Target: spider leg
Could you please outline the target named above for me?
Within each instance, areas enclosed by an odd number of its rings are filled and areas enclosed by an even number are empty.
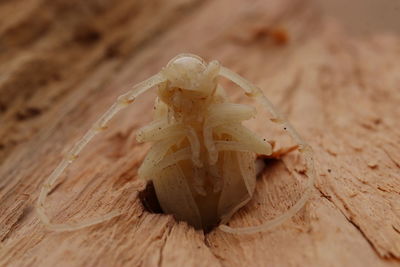
[[[222,124],[240,122],[249,119],[255,115],[256,111],[254,108],[247,105],[230,103],[223,103],[221,104],[215,104],[210,108],[208,116],[204,124],[203,129],[205,147],[207,148],[209,156],[209,162],[212,166],[217,162],[218,158],[218,152],[216,149],[212,136],[214,128]]]
[[[180,137],[175,136],[180,139],[171,138],[162,140],[154,144],[147,153],[147,154],[143,162],[138,171],[138,175],[143,179],[147,180],[151,180],[155,175],[154,170],[166,156],[170,148],[176,144],[177,140],[179,142],[184,139],[183,133]]]
[[[187,137],[189,141],[191,147],[192,155],[193,153],[192,158],[193,164],[197,167],[201,168],[203,165],[200,159],[200,143],[197,135],[195,130],[192,127],[188,126],[186,128]]]
[[[223,125],[220,125],[213,129],[216,134],[221,134],[225,133],[231,135],[237,143],[237,147],[246,148],[242,151],[251,151],[263,155],[270,155],[272,152],[272,147],[270,143],[264,141],[257,136],[251,131],[246,128],[240,124],[227,124]],[[223,143],[220,143],[219,148],[224,147]],[[239,151],[239,149],[235,149],[233,150]]]
[[[90,142],[93,137],[103,130],[107,129],[107,123],[120,111],[125,108],[136,99],[136,97],[156,85],[165,81],[165,78],[159,73],[136,85],[128,92],[119,96],[117,100],[100,118],[76,144],[72,148],[67,155],[62,160],[56,168],[50,175],[42,187],[37,202],[37,211],[39,219],[51,230],[60,231],[71,231],[83,228],[103,222],[122,214],[121,212],[117,212],[115,211],[82,223],[72,224],[55,224],[51,223],[50,219],[46,214],[44,205],[48,194],[60,176],[64,171],[73,161],[77,159],[80,153],[86,145]]]
[[[304,156],[306,163],[306,174],[309,179],[306,185],[306,189],[301,198],[290,208],[284,213],[275,218],[264,223],[258,226],[249,227],[233,228],[226,225],[220,225],[219,228],[223,231],[238,234],[246,234],[259,232],[269,230],[281,224],[296,214],[299,210],[303,208],[311,196],[311,192],[314,185],[315,178],[315,174],[312,148],[305,142],[291,125],[276,109],[263,93],[260,88],[257,87],[236,73],[222,66],[221,65],[219,75],[228,79],[235,83],[245,91],[247,96],[253,97],[265,107],[274,117],[272,121],[282,124],[284,128],[298,145],[299,146],[299,150]]]
[[[172,146],[178,142],[176,138],[185,137],[189,140],[192,153],[192,161],[195,166],[199,168],[202,167],[202,163],[200,159],[200,143],[195,130],[189,126],[185,126],[181,123],[168,124],[167,120],[157,120],[137,131],[137,140],[140,142],[157,141],[150,150],[147,155],[143,164],[139,169],[139,176],[151,178],[147,175],[151,173],[152,165],[157,164],[165,155]],[[183,140],[179,140],[179,142]]]
[[[179,150],[162,158],[161,162],[160,160],[156,165],[154,165],[151,171],[154,175],[162,171],[166,168],[170,166],[178,163],[179,161],[191,159],[192,157],[192,153],[190,148],[183,148]]]

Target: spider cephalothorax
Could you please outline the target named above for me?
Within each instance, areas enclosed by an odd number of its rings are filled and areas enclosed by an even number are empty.
[[[177,119],[190,117],[188,121],[201,119],[205,110],[211,101],[215,101],[215,95],[217,87],[217,81],[220,64],[216,61],[213,61],[208,64],[198,57],[190,54],[182,54],[172,59],[160,73],[166,78],[165,82],[159,85],[158,95],[162,102],[164,102],[174,114]]]

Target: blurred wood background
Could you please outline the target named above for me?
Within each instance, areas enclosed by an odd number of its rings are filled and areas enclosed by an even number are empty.
[[[186,0],[165,1],[151,0],[86,0],[2,0],[0,4],[0,266],[400,266],[400,38],[394,34],[378,31],[366,35],[347,32],[337,19],[327,17],[315,2],[291,0],[220,0],[216,1]],[[286,115],[315,151],[317,179],[312,199],[306,209],[273,231],[251,235],[230,235],[217,230],[204,234],[166,215],[151,214],[144,210],[136,194],[144,185],[136,177],[137,170],[148,148],[148,144],[136,144],[131,133],[150,120],[154,93],[145,96],[117,119],[102,139],[93,140],[77,164],[51,193],[46,204],[54,222],[67,222],[83,220],[117,209],[124,210],[126,214],[105,223],[77,231],[60,233],[48,231],[38,220],[34,208],[41,185],[67,150],[126,88],[155,73],[175,55],[183,52],[195,53],[208,60],[216,59],[260,86],[265,93]],[[257,184],[256,193],[252,201],[232,218],[231,226],[256,225],[283,211],[295,202],[302,188],[293,184],[292,157],[288,156],[268,168]],[[236,100],[244,98],[243,94],[237,93]]]

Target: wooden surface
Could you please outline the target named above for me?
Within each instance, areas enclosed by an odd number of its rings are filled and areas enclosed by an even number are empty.
[[[376,32],[368,36],[359,36],[347,32],[335,20],[325,17],[312,2],[288,0],[252,1],[230,0],[209,1],[189,0],[164,1],[40,0],[14,0],[0,2],[0,266],[400,266],[400,39],[394,35]],[[150,144],[136,144],[134,130],[150,121],[154,93],[145,94],[138,102],[116,118],[108,131],[91,143],[48,198],[47,209],[54,222],[80,221],[117,209],[126,213],[106,223],[74,232],[49,232],[38,220],[34,208],[41,185],[60,160],[62,156],[119,95],[132,85],[154,74],[174,56],[182,52],[192,52],[208,60],[216,59],[260,86],[274,104],[280,108],[315,151],[317,179],[312,199],[306,209],[274,231],[251,235],[232,235],[216,230],[206,235],[167,215],[151,214],[144,210],[137,196],[143,186],[135,174]],[[231,226],[255,225],[284,211],[298,199],[303,181],[297,179],[296,155],[289,155],[282,160],[270,165],[259,180],[253,200],[232,218]],[[259,129],[259,134],[283,146],[286,142],[278,130]],[[232,97],[239,102],[245,98],[237,89]],[[251,124],[256,128],[269,120],[264,117]],[[234,87],[229,83],[223,82],[226,87]]]

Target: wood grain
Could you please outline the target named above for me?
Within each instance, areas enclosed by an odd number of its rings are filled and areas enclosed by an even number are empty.
[[[251,1],[228,0],[118,1],[15,0],[0,2],[0,261],[3,266],[400,266],[400,63],[399,36],[377,32],[372,35],[355,36],[349,33],[335,20],[326,16],[310,1],[285,0]],[[34,209],[41,185],[66,152],[119,95],[132,85],[154,74],[174,56],[183,52],[195,53],[208,60],[215,59],[254,82],[289,119],[315,151],[317,179],[312,199],[306,208],[292,219],[273,231],[251,235],[232,235],[215,230],[208,234],[198,231],[168,215],[152,214],[144,210],[137,196],[145,185],[137,179],[137,170],[150,144],[138,144],[134,138],[135,130],[150,121],[154,92],[145,95],[113,121],[110,129],[91,143],[49,196],[47,204],[48,211],[54,222],[80,221],[117,209],[126,213],[108,222],[74,232],[50,232],[39,222]],[[268,165],[257,184],[256,193],[251,202],[234,216],[230,224],[236,226],[258,224],[284,211],[298,199],[304,180],[296,153]],[[279,147],[289,144],[284,134],[264,116],[248,124],[265,138],[277,140]],[[236,102],[246,101],[245,96],[230,83],[222,82]]]

